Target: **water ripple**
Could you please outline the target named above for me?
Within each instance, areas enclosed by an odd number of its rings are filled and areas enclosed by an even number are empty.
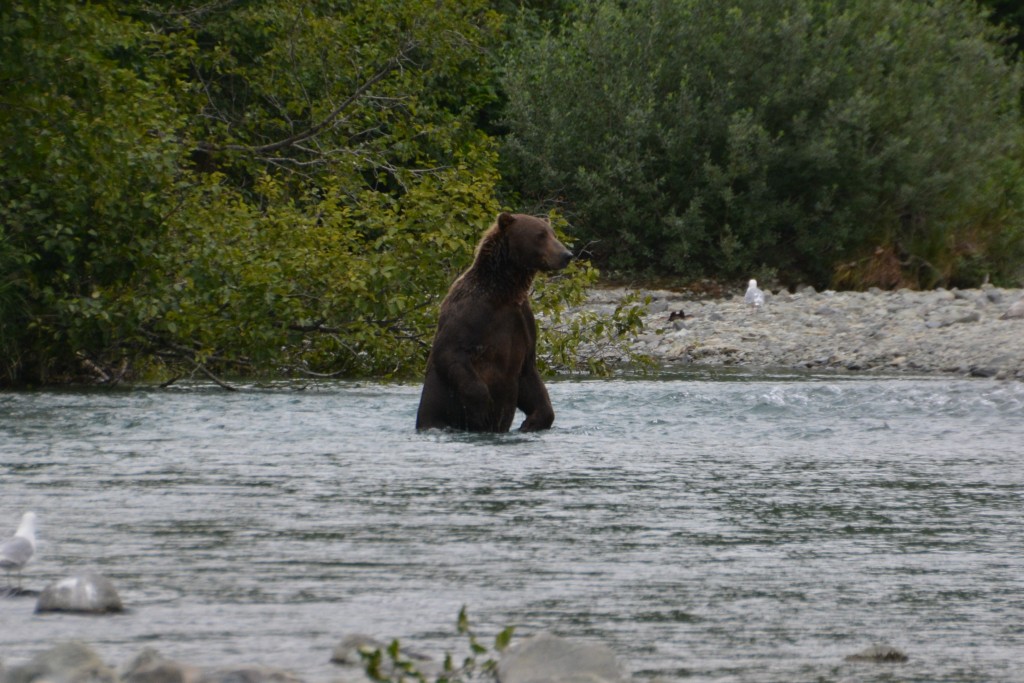
[[[1024,610],[1019,577],[1024,575],[1024,384],[909,377],[873,378],[722,372],[661,380],[560,381],[549,384],[557,415],[555,429],[541,434],[470,435],[412,430],[419,387],[338,383],[296,392],[287,386],[251,387],[231,395],[203,385],[108,393],[67,391],[0,394],[0,519],[12,524],[26,508],[40,514],[40,549],[25,578],[34,586],[91,565],[113,578],[132,612],[116,620],[36,619],[21,601],[0,601],[0,649],[15,663],[54,639],[76,637],[98,643],[105,657],[121,664],[147,645],[196,663],[263,663],[290,668],[314,681],[335,679],[326,654],[343,635],[356,631],[402,639],[429,653],[465,647],[454,635],[454,617],[464,603],[484,635],[514,623],[521,634],[541,629],[607,640],[641,677],[711,681],[1015,681],[1022,663]],[[881,673],[844,664],[843,657],[879,641],[907,650],[912,662]]]

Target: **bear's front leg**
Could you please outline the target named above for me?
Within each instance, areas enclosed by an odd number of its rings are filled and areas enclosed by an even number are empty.
[[[517,407],[527,415],[520,427],[520,431],[536,431],[549,429],[552,425],[554,420],[554,413],[549,395],[535,366],[524,372],[520,380]]]

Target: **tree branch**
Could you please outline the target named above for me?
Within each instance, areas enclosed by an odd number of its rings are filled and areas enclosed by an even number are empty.
[[[209,379],[222,388],[229,391],[238,391],[237,388],[223,381],[219,378],[203,364],[201,364],[194,360],[191,361],[195,363],[196,369],[206,375]]]
[[[256,154],[267,154],[296,144],[314,137],[331,125],[348,108],[373,86],[382,80],[393,71],[400,66],[406,54],[413,46],[411,44],[400,49],[399,53],[385,64],[358,87],[320,122],[306,130],[279,141],[258,146],[234,145],[229,145],[219,148],[214,146],[209,148],[239,151],[244,151]]]

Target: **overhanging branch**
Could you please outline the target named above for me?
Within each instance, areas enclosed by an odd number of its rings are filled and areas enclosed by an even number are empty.
[[[293,146],[315,137],[332,125],[339,117],[371,88],[401,66],[407,55],[415,45],[411,43],[400,49],[399,53],[382,66],[366,80],[362,83],[323,119],[318,123],[307,129],[282,140],[257,146],[239,145],[234,144],[221,146],[207,144],[203,147],[208,150],[222,150],[241,151],[259,155],[269,154],[285,148]]]

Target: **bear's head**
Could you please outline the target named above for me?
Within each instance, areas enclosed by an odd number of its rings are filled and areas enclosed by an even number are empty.
[[[572,259],[572,254],[557,238],[548,221],[524,214],[516,214],[502,213],[481,242],[481,248],[488,242],[492,242],[512,266],[523,271],[553,271],[565,268]]]

